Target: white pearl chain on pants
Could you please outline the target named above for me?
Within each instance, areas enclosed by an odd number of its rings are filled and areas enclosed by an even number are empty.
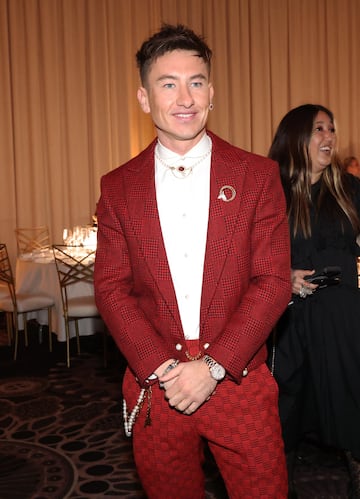
[[[123,399],[123,414],[125,434],[129,438],[132,434],[132,429],[139,412],[142,406],[145,396],[146,389],[144,387],[140,392],[137,402],[130,414],[128,414],[127,409],[127,405],[125,399]]]

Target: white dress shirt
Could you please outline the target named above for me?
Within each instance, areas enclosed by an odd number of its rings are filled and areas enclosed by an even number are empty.
[[[210,189],[211,139],[205,134],[197,145],[193,148],[183,157],[166,148],[159,141],[156,147],[155,154],[155,180],[157,203],[164,242],[171,274],[174,286],[185,339],[199,339],[200,310],[205,252],[207,235]],[[183,177],[180,172],[173,171],[163,164],[175,166],[193,167],[191,171]]]

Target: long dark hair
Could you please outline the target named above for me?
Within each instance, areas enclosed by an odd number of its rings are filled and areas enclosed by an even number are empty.
[[[293,235],[301,233],[306,237],[311,237],[310,205],[311,201],[311,179],[312,165],[309,150],[309,145],[316,116],[321,111],[327,114],[334,124],[334,118],[333,113],[322,105],[306,104],[290,110],[282,119],[275,134],[268,156],[278,162],[282,182],[287,200],[288,217],[293,220]],[[327,203],[331,211],[339,213],[339,208],[349,220],[355,231],[360,232],[360,222],[355,208],[348,192],[344,187],[344,175],[340,160],[335,152],[332,157],[330,165],[322,172],[319,206],[330,196],[335,202]]]

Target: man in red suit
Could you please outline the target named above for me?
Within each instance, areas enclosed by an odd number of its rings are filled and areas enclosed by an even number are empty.
[[[123,384],[125,432],[133,436],[134,460],[148,498],[200,499],[206,497],[202,471],[203,442],[207,441],[222,475],[230,498],[281,499],[287,496],[286,467],[277,408],[277,387],[266,365],[266,339],[289,301],[291,293],[288,226],[277,164],[267,159],[238,149],[206,130],[208,112],[213,108],[214,89],[210,81],[211,51],[202,38],[186,27],[166,25],[144,43],[136,55],[142,84],[138,91],[138,99],[143,111],[151,114],[158,137],[138,156],[103,177],[98,208],[98,242],[95,272],[95,289],[98,308],[128,365]]]

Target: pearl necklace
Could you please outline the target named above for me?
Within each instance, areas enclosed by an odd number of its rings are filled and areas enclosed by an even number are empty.
[[[144,387],[140,392],[137,402],[130,414],[128,414],[126,401],[123,398],[123,415],[125,435],[130,438],[132,434],[132,429],[138,415],[142,406],[145,396],[146,389]]]
[[[174,166],[167,164],[158,154],[156,150],[155,152],[155,156],[158,161],[164,166],[171,171],[175,178],[182,179],[186,178],[192,173],[193,169],[197,166],[208,157],[211,152],[212,148],[210,146],[210,149],[204,154],[200,157],[200,159],[191,166],[187,167],[182,165],[178,166]]]

